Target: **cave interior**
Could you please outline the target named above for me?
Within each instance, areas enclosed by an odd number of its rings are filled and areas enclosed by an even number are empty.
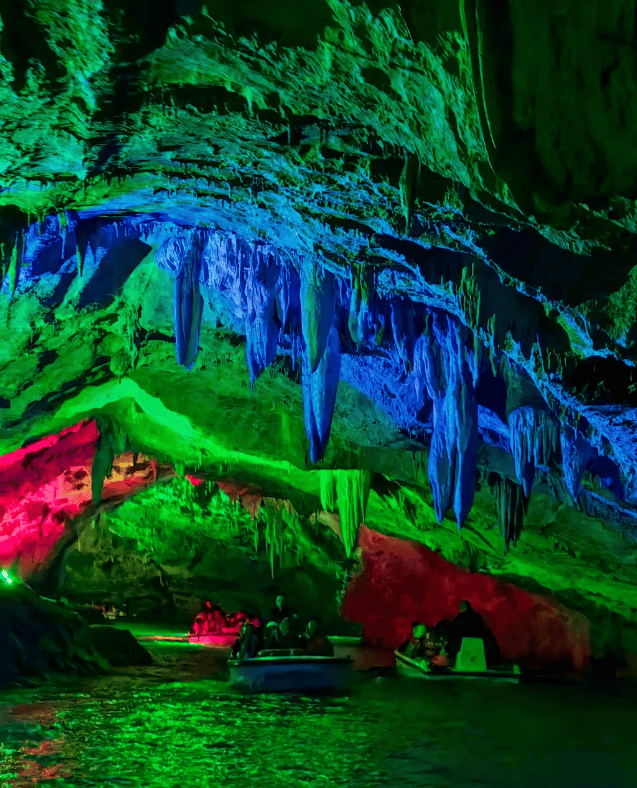
[[[586,673],[592,658],[610,654],[622,669],[637,675],[637,266],[637,213],[635,10],[633,2],[600,3],[443,0],[327,0],[307,6],[287,0],[256,2],[25,0],[0,4],[0,565],[1,606],[38,596],[54,607],[111,606],[139,619],[189,624],[204,600],[259,614],[282,589],[306,617],[319,611],[329,630],[393,650],[408,636],[414,619],[433,626],[468,599],[493,631],[503,655],[531,668]]]

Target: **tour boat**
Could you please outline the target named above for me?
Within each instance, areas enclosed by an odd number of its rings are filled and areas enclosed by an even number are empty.
[[[433,666],[425,659],[413,659],[406,656],[399,651],[395,651],[397,673],[402,676],[410,678],[422,678],[430,680],[471,679],[484,679],[516,683],[520,682],[520,669],[518,665],[505,666],[501,668],[493,669],[487,669],[483,643],[481,639],[465,638],[462,642],[461,649],[456,660],[456,666],[452,668],[437,667]]]
[[[329,657],[304,655],[287,651],[279,653],[264,652],[254,658],[239,660],[229,660],[230,686],[251,693],[267,693],[288,692],[295,693],[318,692],[343,692],[349,688],[354,679],[353,660],[349,657]]]

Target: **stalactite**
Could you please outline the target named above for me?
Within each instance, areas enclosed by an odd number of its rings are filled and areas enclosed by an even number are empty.
[[[537,466],[547,466],[553,454],[557,450],[559,437],[557,424],[549,412],[534,406],[521,406],[511,411],[508,415],[508,420],[511,450],[514,458],[517,478],[522,485],[526,496],[530,497],[531,491],[535,478]]]
[[[402,211],[405,222],[405,235],[409,234],[412,216],[417,196],[417,175],[419,167],[419,159],[404,149],[404,163],[399,182],[399,191]]]
[[[24,244],[24,240],[22,232],[17,232],[14,238],[14,242],[10,258],[8,271],[9,275],[9,294],[11,300],[14,297],[20,274]]]
[[[271,568],[271,575],[274,579],[275,560],[277,556],[280,558],[285,554],[286,546],[286,542],[284,533],[285,523],[282,509],[275,507],[265,507],[261,509],[260,515],[265,523],[265,542]]]
[[[92,501],[95,505],[99,504],[105,478],[111,475],[114,457],[124,453],[128,448],[128,438],[117,421],[108,417],[97,417],[95,421],[99,431],[99,436],[96,443],[92,466]]]
[[[61,241],[61,261],[65,261],[65,255],[67,236],[71,228],[69,226],[69,218],[65,210],[58,215],[58,222]]]
[[[324,510],[331,513],[336,512],[337,501],[336,478],[335,473],[330,470],[322,470],[320,473],[320,491],[321,505]]]
[[[322,508],[328,512],[338,511],[341,527],[344,549],[349,558],[357,547],[359,527],[364,520],[371,484],[371,472],[365,470],[351,469],[321,470],[320,484]]]
[[[353,341],[356,345],[360,345],[363,340],[359,331],[359,316],[363,299],[363,292],[359,266],[352,265],[352,284],[348,323],[349,332]]]
[[[578,503],[582,488],[582,480],[588,460],[594,455],[594,451],[585,439],[569,425],[564,425],[560,430],[560,442],[562,461],[562,468],[565,484],[574,503]]]
[[[290,260],[279,262],[280,271],[275,294],[277,313],[282,333],[295,337],[301,333],[301,315],[300,276]]]
[[[316,260],[305,260],[301,270],[301,284],[300,288],[302,333],[306,351],[305,353],[310,372],[314,373],[324,357],[333,322],[335,309],[335,279],[331,272],[324,270]]]
[[[336,485],[336,500],[338,508],[344,548],[348,559],[352,555],[356,548],[358,541],[359,526],[364,520],[371,482],[371,472],[364,470],[334,470]]]
[[[261,524],[258,518],[253,525],[254,530],[253,531],[253,542],[254,552],[258,553],[260,545],[261,537]]]
[[[471,332],[446,313],[433,312],[428,315],[426,328],[419,340],[414,355],[414,369],[417,392],[421,397],[425,386],[433,402],[433,432],[429,454],[428,469],[437,519],[441,521],[452,504],[459,529],[470,510],[475,492],[478,439],[478,416],[475,388],[477,380],[477,368]]]
[[[488,484],[492,489],[498,514],[501,534],[505,545],[505,552],[508,552],[511,543],[516,544],[523,529],[524,516],[528,507],[528,499],[525,495],[521,485],[508,478],[503,478],[498,474],[491,472],[488,476]]]
[[[377,301],[374,295],[375,290],[372,274],[362,264],[353,264],[351,272],[351,283],[350,304],[348,322],[349,333],[354,343],[358,346],[372,341],[380,345],[379,334],[381,340],[386,316],[379,310]]]
[[[201,261],[203,241],[200,233],[195,233],[189,240],[184,257],[179,266],[174,285],[174,318],[177,361],[188,370],[193,369],[198,353],[198,345],[203,307],[203,299],[201,295],[199,281],[201,270]],[[180,243],[177,248],[182,248]]]
[[[76,255],[78,275],[82,277],[84,272],[86,256],[89,240],[89,234],[79,222],[75,228],[76,250]]]
[[[280,327],[276,312],[275,288],[279,277],[279,267],[270,251],[266,248],[257,247],[253,252],[247,274],[245,294],[247,311],[246,328],[246,358],[252,385],[257,378],[276,358]]]
[[[392,298],[390,306],[390,315],[392,332],[396,348],[407,373],[412,370],[414,359],[414,351],[417,335],[416,317],[412,303],[404,299]]]
[[[305,428],[310,442],[310,461],[317,464],[322,458],[328,444],[340,375],[341,355],[341,346],[337,325],[333,322],[323,354],[315,371],[311,371],[310,354],[306,346],[303,356],[302,385],[303,389],[304,415]]]
[[[475,270],[475,263],[472,263],[471,267],[466,266],[462,269],[460,285],[458,291],[459,305],[463,312],[468,323],[476,333],[479,329],[481,317],[481,292]]]

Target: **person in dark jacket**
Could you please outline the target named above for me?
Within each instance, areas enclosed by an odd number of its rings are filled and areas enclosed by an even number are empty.
[[[268,618],[268,623],[275,622],[278,624],[285,618],[289,618],[292,614],[284,594],[278,594],[275,601],[275,605]]]
[[[249,621],[245,621],[232,649],[230,658],[242,660],[256,657],[261,647],[261,636],[260,629],[255,626]]]
[[[284,619],[289,619],[289,624],[293,634],[297,635],[298,616],[292,613],[287,603],[285,595],[281,593],[276,596],[275,606],[266,618],[265,631],[265,637],[267,641],[271,636],[275,637],[275,630]]]
[[[306,652],[311,656],[334,656],[334,650],[333,646],[325,634],[323,634],[320,621],[317,617],[313,617],[308,621],[306,630],[301,636],[301,641]]]
[[[285,618],[276,626],[269,626],[266,636],[266,644],[268,649],[278,650],[299,648],[301,644],[297,635],[291,629],[290,618]]]
[[[459,603],[459,613],[451,623],[449,629],[447,645],[447,653],[452,664],[454,664],[461,647],[463,638],[478,638],[483,640],[487,665],[498,664],[501,658],[498,646],[494,636],[487,627],[481,615],[474,610],[468,601],[464,600]]]

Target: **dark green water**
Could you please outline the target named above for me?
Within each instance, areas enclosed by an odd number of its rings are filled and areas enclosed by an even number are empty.
[[[630,686],[600,691],[574,687],[538,687],[518,685],[490,685],[484,682],[436,683],[390,678],[362,685],[347,699],[235,695],[222,680],[222,663],[209,649],[153,644],[156,666],[122,670],[116,675],[92,680],[55,682],[46,688],[0,692],[0,787],[44,785],[63,786],[235,787],[310,788],[373,788],[377,786],[420,786],[430,788],[525,788],[530,785],[551,788],[635,788],[637,784],[637,692]]]

